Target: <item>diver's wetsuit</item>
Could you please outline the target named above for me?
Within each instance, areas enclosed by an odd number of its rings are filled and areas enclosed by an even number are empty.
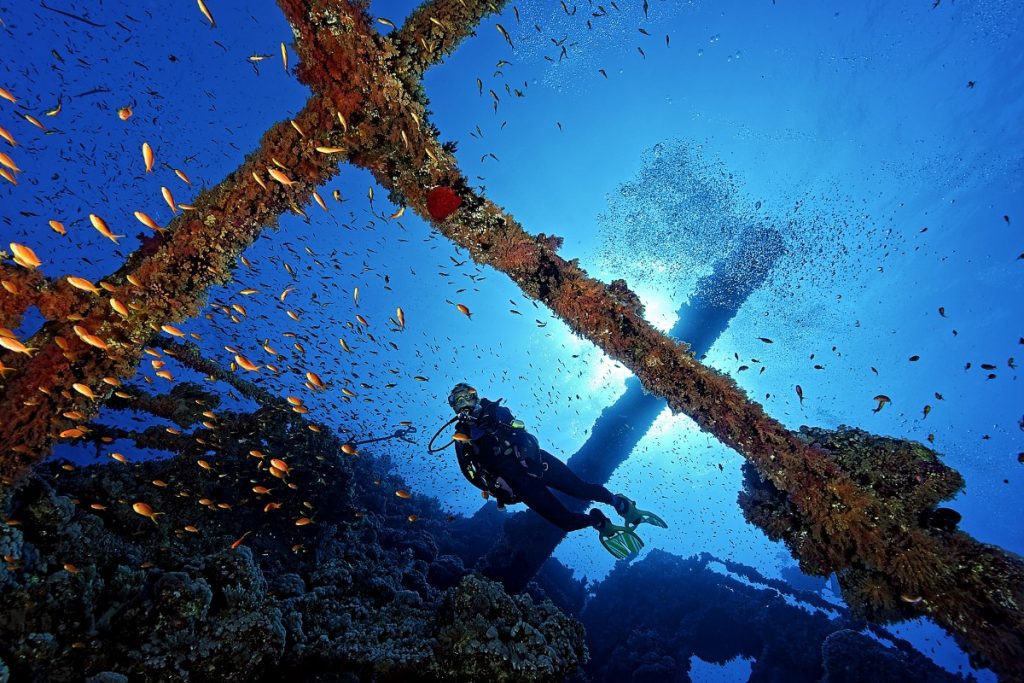
[[[571,512],[550,492],[549,487],[583,500],[613,504],[613,494],[603,486],[586,482],[573,473],[565,464],[546,451],[539,449],[539,457],[519,457],[523,454],[522,439],[516,437],[525,430],[511,427],[514,418],[510,410],[496,402],[481,398],[479,413],[474,422],[458,421],[456,431],[471,436],[472,442],[456,442],[456,452],[460,468],[471,483],[495,496],[499,504],[523,502],[540,515],[566,532],[594,526],[604,517]]]

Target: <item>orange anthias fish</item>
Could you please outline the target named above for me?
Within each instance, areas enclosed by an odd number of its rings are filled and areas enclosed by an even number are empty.
[[[111,232],[106,222],[102,218],[95,214],[90,214],[89,217],[91,223],[96,230],[102,235],[117,244],[119,239],[125,237],[125,235],[116,235]]]
[[[248,371],[253,371],[257,372],[260,370],[261,366],[255,364],[250,360],[244,356],[236,354],[234,358],[237,364],[244,369]]]
[[[92,400],[96,400],[97,398],[91,388],[84,384],[79,383],[75,383],[71,386],[74,390]]]
[[[135,211],[134,214],[137,220],[147,227],[161,233],[166,230],[160,226],[149,216],[145,213],[140,211]]]
[[[99,294],[102,290],[96,286],[87,279],[75,276],[67,276],[66,279],[71,286],[95,294]]]
[[[142,151],[146,173],[150,173],[152,171],[154,164],[154,154],[152,148],[147,141],[142,144]]]
[[[204,16],[210,23],[212,28],[216,28],[216,23],[210,11],[207,7],[203,0],[197,0],[198,4],[200,10]]]
[[[8,168],[12,171],[17,172],[21,172],[21,170],[13,160],[6,154],[0,151],[0,165],[6,166]]]
[[[44,132],[48,130],[37,118],[29,114],[22,114],[23,118],[30,123],[40,129],[44,131]]]
[[[27,347],[18,340],[7,336],[0,336],[0,345],[7,349],[16,353],[22,353],[31,356],[36,349],[29,347]]]
[[[92,334],[84,327],[76,325],[72,329],[82,341],[94,347],[104,350],[108,350],[108,346],[105,341],[97,336]]]
[[[9,246],[14,256],[15,263],[29,269],[35,269],[42,263],[33,250],[27,246],[12,242]]]
[[[237,539],[231,544],[230,548],[233,550],[237,549],[242,543],[248,535],[250,535],[251,531],[246,531]]]
[[[12,147],[17,145],[15,138],[4,128],[0,126],[0,137],[7,141]]]
[[[164,513],[153,511],[149,505],[143,502],[137,502],[133,504],[132,508],[136,513],[148,518],[156,524],[158,523],[155,518],[156,516]]]
[[[177,205],[170,190],[167,187],[163,186],[161,188],[161,192],[164,199],[172,211],[172,214],[176,215],[177,211]]]
[[[411,493],[403,489],[395,490],[395,495],[400,498],[405,499],[409,499],[412,497]]]
[[[271,167],[267,167],[268,174],[276,181],[283,185],[288,186],[292,185],[294,182],[285,174],[279,170]]]
[[[115,298],[110,298],[109,302],[112,309],[116,312],[123,317],[128,317],[129,312],[126,306],[121,302]]]

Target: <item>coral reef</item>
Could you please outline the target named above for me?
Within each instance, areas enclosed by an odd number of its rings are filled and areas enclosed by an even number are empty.
[[[448,534],[436,500],[400,500],[390,493],[402,483],[376,470],[387,463],[338,455],[342,442],[331,434],[309,432],[302,418],[271,406],[251,414],[219,413],[218,428],[194,433],[175,457],[132,464],[111,463],[68,470],[59,463],[46,464],[1,500],[0,548],[6,562],[0,571],[0,658],[16,680],[76,681],[93,675],[100,679],[227,681],[283,680],[445,680],[552,681],[562,679],[586,658],[582,626],[549,603],[536,604],[528,595],[511,597],[497,583],[469,574],[456,557],[440,555],[434,537]],[[287,452],[287,477],[272,476],[263,460]],[[415,525],[406,520],[410,512],[419,515]],[[209,467],[196,466],[200,455]]]
[[[876,683],[931,683],[935,681],[952,681],[961,679],[938,669],[923,654],[905,649],[897,650],[884,647],[879,641],[850,629],[843,629],[830,634],[821,646],[822,659],[825,672],[819,683],[860,683],[867,680]]]
[[[502,668],[512,669],[503,677],[507,680],[531,680],[553,678],[566,673],[566,662],[574,664],[582,660],[579,644],[584,638],[583,624],[568,619],[551,605],[535,607],[531,598],[523,595],[510,597],[495,583],[482,578],[468,577],[461,582],[458,591],[449,593],[441,612],[444,616],[438,635],[440,657],[430,663],[431,670],[441,677],[447,674],[467,680],[492,679],[496,663],[500,659]]]

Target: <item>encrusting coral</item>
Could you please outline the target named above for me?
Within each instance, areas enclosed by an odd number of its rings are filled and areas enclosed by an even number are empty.
[[[771,539],[784,541],[807,574],[827,575],[835,571],[852,614],[884,624],[926,615],[943,625],[980,666],[991,666],[1008,680],[1020,680],[1020,670],[1009,662],[1023,654],[1020,639],[1024,626],[1018,606],[1024,598],[1024,574],[1019,560],[992,546],[980,544],[956,528],[957,513],[937,506],[960,491],[964,484],[960,475],[940,461],[935,452],[915,442],[872,435],[861,430],[845,427],[836,430],[802,427],[798,436],[824,452],[851,483],[872,494],[875,511],[892,521],[891,534],[879,565],[856,554],[856,545],[847,540],[849,532],[824,510],[811,515],[793,503],[792,498],[756,472],[749,464],[744,465],[744,488],[738,499],[748,521],[761,527]],[[825,547],[844,550],[845,556],[821,552]]]

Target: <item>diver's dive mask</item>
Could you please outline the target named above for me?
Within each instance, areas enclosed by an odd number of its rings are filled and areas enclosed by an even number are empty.
[[[464,383],[460,383],[455,385],[448,397],[448,403],[456,413],[462,413],[465,411],[473,412],[479,401],[476,389]]]

